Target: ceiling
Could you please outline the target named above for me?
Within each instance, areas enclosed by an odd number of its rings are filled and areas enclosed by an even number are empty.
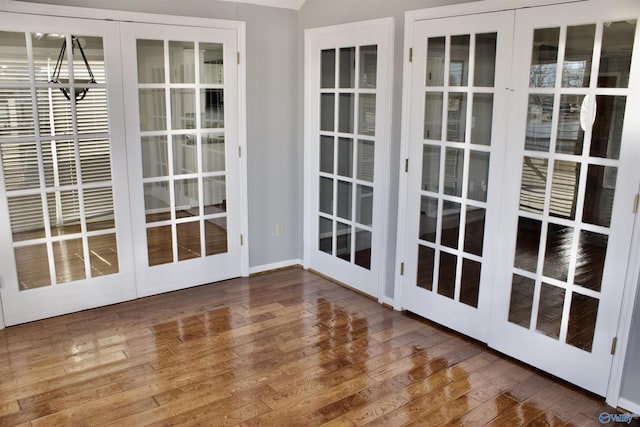
[[[240,3],[248,3],[261,5],[266,6],[284,8],[296,10],[299,10],[305,1],[306,0],[226,0],[228,1]]]

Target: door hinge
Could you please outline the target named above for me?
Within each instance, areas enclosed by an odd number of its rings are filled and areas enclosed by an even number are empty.
[[[242,157],[242,150],[241,146],[238,146],[238,153],[239,157]]]
[[[244,243],[243,240],[243,236],[241,233],[240,238],[240,243],[242,247]]]
[[[400,275],[404,275],[404,263],[403,261],[400,265]]]
[[[640,199],[640,194],[636,193],[634,197],[634,201],[633,206],[632,213],[636,214],[638,211],[638,207]]]
[[[413,52],[413,48],[409,48],[409,62],[412,62]]]
[[[240,62],[240,52],[237,52],[237,63],[239,66]]]
[[[614,355],[616,350],[617,342],[617,337],[614,337],[612,341],[611,350],[611,355]]]
[[[408,173],[408,167],[409,163],[408,159],[409,158],[405,159],[405,173]]]

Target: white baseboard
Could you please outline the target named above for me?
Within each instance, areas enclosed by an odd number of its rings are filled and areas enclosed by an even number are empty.
[[[249,274],[255,274],[267,271],[279,269],[303,264],[303,261],[300,259],[295,259],[291,260],[283,261],[280,262],[251,267],[249,269]]]
[[[619,407],[635,414],[640,414],[640,404],[632,402],[628,400],[623,398],[619,398],[618,403],[618,407]]]

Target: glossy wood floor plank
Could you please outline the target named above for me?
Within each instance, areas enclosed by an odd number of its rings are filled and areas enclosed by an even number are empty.
[[[0,426],[114,425],[119,426],[158,425],[210,426],[301,426],[492,425],[596,425],[599,412],[614,411],[598,398],[500,355],[474,341],[412,315],[392,311],[364,297],[308,272],[295,268],[180,291],[12,327],[0,332]]]

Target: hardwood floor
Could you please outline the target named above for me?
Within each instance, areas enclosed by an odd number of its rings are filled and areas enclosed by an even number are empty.
[[[602,411],[615,412],[600,399],[502,356],[471,340],[411,315],[396,312],[304,270],[296,268],[189,289],[7,328],[0,333],[0,426],[117,425],[177,425],[308,426],[325,424],[333,426],[374,425],[454,425],[535,426],[552,425],[599,426],[598,416]]]

